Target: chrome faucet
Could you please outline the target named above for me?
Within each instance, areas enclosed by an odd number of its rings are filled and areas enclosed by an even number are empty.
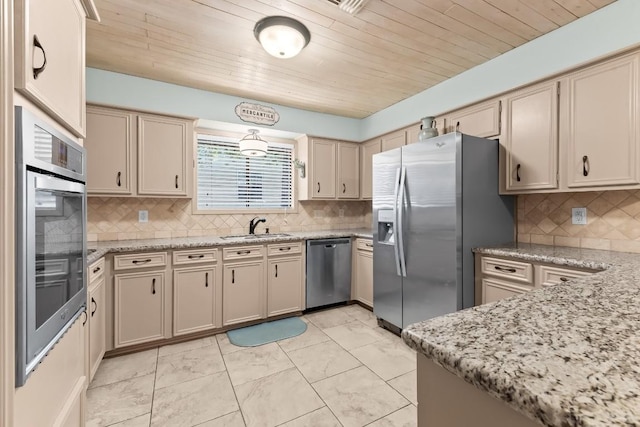
[[[264,222],[266,223],[266,219],[264,218],[255,217],[250,221],[249,228],[249,234],[255,234],[255,229],[259,223]]]

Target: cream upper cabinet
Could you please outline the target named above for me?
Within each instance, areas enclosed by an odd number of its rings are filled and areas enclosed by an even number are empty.
[[[337,169],[337,198],[352,199],[357,199],[359,196],[359,180],[360,176],[359,167],[359,151],[358,144],[345,142],[339,142],[337,145],[338,156]]]
[[[384,135],[381,139],[381,151],[386,151],[404,146],[406,143],[406,133],[404,129]]]
[[[101,362],[106,350],[106,288],[104,270],[104,259],[94,264],[89,270],[88,276],[90,282],[88,292],[88,304],[89,338],[88,342],[89,350],[89,382],[92,380]]]
[[[207,265],[203,266],[175,269],[173,272],[174,296],[173,307],[174,312],[173,327],[174,336],[210,329],[216,327],[216,309],[217,305],[216,296],[216,266]]]
[[[361,144],[360,149],[360,167],[361,165],[360,174],[360,195],[361,199],[372,199],[372,178],[373,174],[372,167],[372,161],[373,155],[381,152],[381,141],[379,137]]]
[[[353,276],[354,283],[353,290],[354,294],[352,298],[373,308],[373,245],[371,239],[356,239],[356,243],[354,246],[354,255],[353,259],[354,265],[353,272]]]
[[[303,310],[303,304],[302,291],[304,286],[303,279],[303,265],[302,256],[299,255],[294,257],[289,256],[269,259],[268,264],[267,297],[267,316],[273,316]]]
[[[313,138],[311,142],[311,172],[312,176],[311,183],[311,197],[323,199],[336,197],[336,145],[335,141],[325,140]]]
[[[410,144],[415,143],[419,141],[419,136],[421,129],[421,125],[422,124],[418,123],[405,128],[406,138],[406,144]]]
[[[450,113],[448,116],[447,132],[451,132],[455,131],[474,136],[486,138],[497,137],[501,132],[501,100],[491,100],[467,108]]]
[[[84,137],[85,131],[85,23],[86,15],[80,0],[16,0],[15,5],[15,85],[18,90],[61,123],[78,137]]]
[[[505,98],[506,118],[506,124],[503,142],[506,148],[507,155],[506,162],[506,190],[530,190],[553,189],[558,187],[557,175],[558,171],[558,88],[559,82],[553,81],[530,87],[509,95]]]
[[[191,169],[192,160],[190,155],[193,138],[192,122],[184,120],[160,116],[144,115],[138,115],[138,194],[142,195],[177,196],[187,196],[191,175],[187,172]]]
[[[620,57],[569,75],[566,92],[567,106],[565,117],[561,117],[561,132],[562,140],[567,142],[567,184],[569,188],[638,184],[638,160],[639,120],[638,99],[639,95],[638,78],[639,53]]]
[[[135,115],[129,112],[92,106],[87,106],[87,136],[84,142],[84,146],[87,151],[87,190],[88,194],[123,195],[132,195],[136,186],[135,174],[132,174],[132,167],[134,163],[135,131]]]

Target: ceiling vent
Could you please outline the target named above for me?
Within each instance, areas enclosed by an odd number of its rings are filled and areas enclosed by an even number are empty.
[[[329,2],[339,6],[341,10],[350,14],[354,15],[360,11],[364,6],[368,0],[328,0]]]

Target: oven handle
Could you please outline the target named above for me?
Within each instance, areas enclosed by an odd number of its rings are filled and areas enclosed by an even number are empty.
[[[41,189],[59,191],[72,193],[85,194],[85,185],[77,182],[69,181],[59,178],[42,175],[35,175],[35,189]]]

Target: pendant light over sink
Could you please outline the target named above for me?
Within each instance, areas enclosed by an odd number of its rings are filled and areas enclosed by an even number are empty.
[[[295,57],[310,41],[310,33],[306,26],[295,19],[283,16],[268,16],[257,22],[254,28],[254,35],[268,53],[274,57],[283,59]]]
[[[239,142],[239,149],[241,153],[246,156],[253,157],[265,156],[267,153],[268,145],[267,141],[260,138],[258,134],[260,130],[256,129],[249,129],[249,134],[243,137]]]

